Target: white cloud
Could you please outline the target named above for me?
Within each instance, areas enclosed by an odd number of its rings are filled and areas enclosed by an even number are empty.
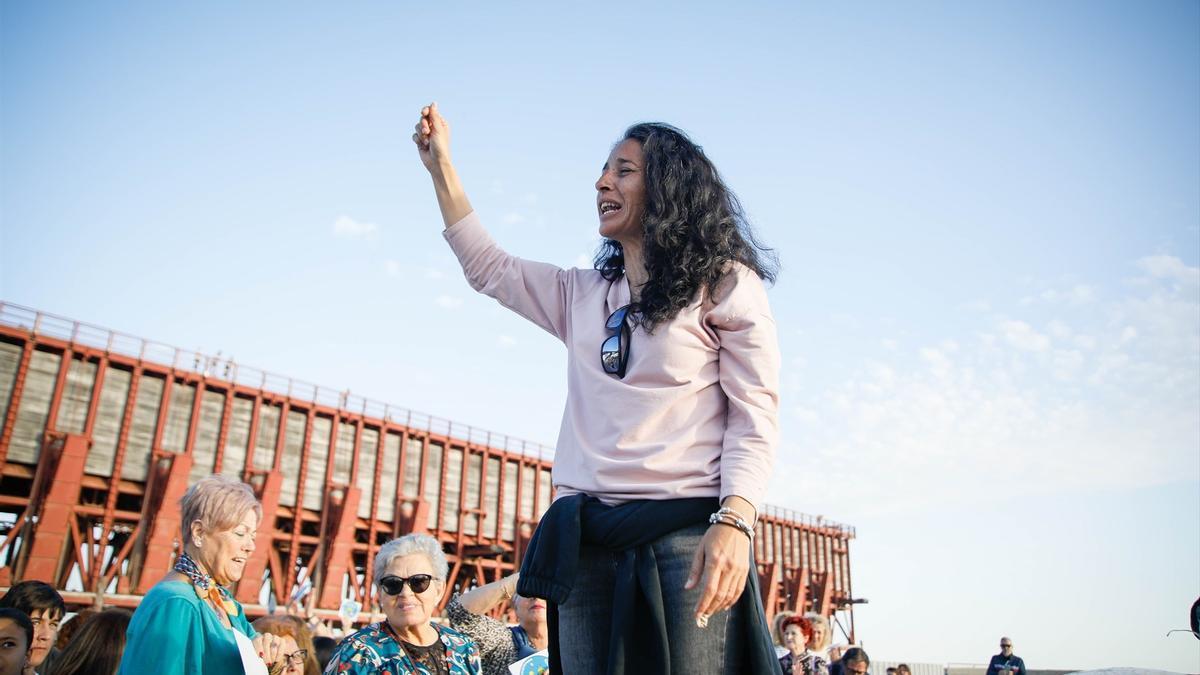
[[[1031,326],[1023,321],[1015,320],[1005,320],[1000,322],[1000,330],[1009,344],[1022,350],[1038,352],[1044,351],[1050,347],[1050,338],[1038,332]]]
[[[516,346],[518,342],[516,339],[510,336],[501,334],[497,338],[497,345],[501,348],[507,349]]]
[[[515,212],[509,212],[502,216],[501,222],[505,225],[512,225],[521,223],[525,221],[525,217],[519,213]]]
[[[816,411],[801,406],[797,406],[792,410],[797,419],[806,424],[815,425],[820,422],[820,417]]]
[[[1166,255],[1156,255],[1142,258],[1137,263],[1139,267],[1153,277],[1158,278],[1172,279],[1190,285],[1200,285],[1200,267],[1189,267],[1180,259],[1174,256]]]
[[[457,309],[463,305],[463,299],[458,297],[446,295],[440,295],[435,299],[435,303],[442,308],[452,310]]]
[[[335,236],[346,238],[359,239],[373,239],[378,232],[379,228],[375,223],[359,222],[346,215],[342,215],[335,222],[333,226],[333,232]]]
[[[1043,301],[1049,303],[1061,303],[1082,304],[1090,302],[1095,299],[1095,291],[1093,287],[1083,284],[1077,284],[1065,290],[1053,289],[1049,289],[1042,292],[1038,297]]]
[[[581,269],[593,269],[593,259],[590,255],[581,253],[577,257],[574,263],[574,267]]]
[[[1163,259],[1144,259],[1136,264],[1145,277],[1118,295],[1101,295],[1091,284],[1076,284],[1071,296],[1087,302],[1033,303],[1014,317],[975,315],[955,334],[927,340],[915,350],[878,350],[877,342],[848,333],[837,361],[857,364],[823,386],[812,388],[811,381],[823,371],[806,368],[802,377],[811,387],[791,389],[787,399],[790,420],[777,459],[776,476],[797,477],[774,481],[767,500],[832,514],[839,521],[868,514],[984,503],[994,498],[1076,490],[1144,487],[1200,474],[1200,305],[1200,295],[1189,286],[1193,268]],[[842,490],[851,483],[860,499],[848,503]],[[799,369],[789,363],[787,376],[800,378]]]
[[[1065,340],[1071,337],[1072,333],[1071,329],[1063,322],[1057,319],[1050,321],[1048,327],[1048,331],[1053,338],[1059,340]]]

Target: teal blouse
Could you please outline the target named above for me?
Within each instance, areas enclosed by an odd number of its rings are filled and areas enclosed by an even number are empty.
[[[127,631],[126,644],[118,675],[226,675],[243,672],[242,662],[233,634],[222,623],[215,612],[198,597],[190,583],[179,581],[165,581],[156,585],[146,594],[134,613]],[[233,628],[250,638],[257,636],[238,603],[237,615],[229,617]]]

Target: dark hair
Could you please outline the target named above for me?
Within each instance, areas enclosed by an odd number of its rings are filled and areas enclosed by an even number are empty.
[[[314,647],[319,665],[321,665],[322,671],[332,658],[334,652],[338,644],[338,641],[328,636],[318,636],[313,638]]]
[[[909,666],[905,663],[900,663],[896,668],[898,672],[902,670],[902,671],[907,672],[911,672]]]
[[[55,647],[60,650],[64,649],[86,621],[98,613],[97,610],[87,608],[82,609],[64,622],[60,627],[57,638],[55,643]]]
[[[65,604],[61,596],[52,586],[42,581],[30,580],[14,584],[0,600],[0,607],[10,607],[20,610],[31,618],[36,610],[51,614],[50,618],[61,618],[66,612]]]
[[[17,609],[10,607],[2,607],[0,610],[0,619],[9,619],[22,628],[26,636],[26,652],[32,645],[34,629],[31,619],[25,613]]]
[[[644,163],[645,209],[642,220],[643,238],[643,258],[649,277],[642,289],[638,305],[641,324],[650,332],[658,325],[673,318],[701,292],[714,293],[733,262],[743,264],[764,280],[775,281],[778,263],[774,253],[756,240],[736,196],[725,184],[714,166],[704,153],[683,131],[664,123],[639,123],[627,129],[622,140],[634,139],[641,143]],[[606,280],[617,280],[625,273],[623,249],[618,241],[605,239],[596,255],[594,265]]]
[[[71,641],[54,662],[45,675],[86,675],[97,674],[108,675],[115,674],[121,662],[126,640],[126,632],[132,616],[128,610],[115,608],[102,611],[87,619]]]
[[[866,652],[862,649],[858,647],[852,647],[845,651],[840,661],[845,664],[852,663],[863,662],[869,665],[870,660]]]

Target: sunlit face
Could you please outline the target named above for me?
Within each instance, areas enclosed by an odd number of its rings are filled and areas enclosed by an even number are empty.
[[[1004,655],[1011,655],[1013,648],[1012,642],[1006,639],[1001,642],[1001,650]]]
[[[390,595],[380,589],[380,605],[392,626],[398,630],[415,628],[428,625],[444,590],[444,581],[437,578],[432,563],[425,554],[415,553],[393,559],[387,567],[384,576],[394,576],[405,578],[421,574],[427,574],[434,577],[432,583],[420,594],[413,593],[410,583],[406,583],[398,595]]]
[[[799,625],[792,624],[788,626],[783,632],[783,644],[794,654],[799,654],[805,651],[807,644],[803,631]]]
[[[244,575],[246,563],[256,547],[258,517],[254,510],[248,510],[239,523],[230,529],[201,534],[202,544],[198,551],[199,561],[219,585],[225,586],[237,581]]]
[[[11,619],[5,618],[0,618],[0,675],[20,675],[29,656],[29,647],[24,629]]]
[[[279,636],[280,648],[280,653],[285,660],[287,665],[284,671],[282,671],[283,675],[303,675],[304,669],[304,659],[296,640],[290,635]]]
[[[527,598],[516,594],[513,600],[514,607],[519,623],[528,630],[537,627],[545,628],[546,624],[546,601],[539,598]]]
[[[53,610],[33,610],[29,617],[34,627],[34,639],[29,659],[34,668],[39,667],[48,655],[56,640],[63,616]]]
[[[814,645],[820,646],[826,644],[828,636],[828,631],[824,624],[814,621],[812,626],[813,630],[813,639]]]
[[[616,240],[624,244],[628,242],[640,243],[642,238],[642,219],[645,209],[644,163],[641,142],[628,138],[616,146],[608,158],[595,185],[597,192],[597,205],[600,221],[599,233],[603,237]]]

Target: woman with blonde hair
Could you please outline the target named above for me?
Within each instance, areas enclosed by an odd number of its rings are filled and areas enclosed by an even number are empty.
[[[214,475],[202,479],[188,489],[180,502],[182,527],[182,548],[173,570],[146,594],[134,614],[127,632],[127,643],[119,674],[128,675],[152,672],[156,675],[224,675],[243,672],[247,675],[271,675],[280,671],[281,641],[272,634],[258,635],[249,623],[240,604],[225,587],[241,579],[249,557],[256,547],[257,530],[263,511],[251,487],[231,477]]]
[[[819,613],[813,612],[808,612],[803,616],[812,623],[813,638],[812,642],[809,646],[810,651],[821,656],[828,662],[834,661],[830,658],[830,654],[832,639],[832,633],[828,619]]]

